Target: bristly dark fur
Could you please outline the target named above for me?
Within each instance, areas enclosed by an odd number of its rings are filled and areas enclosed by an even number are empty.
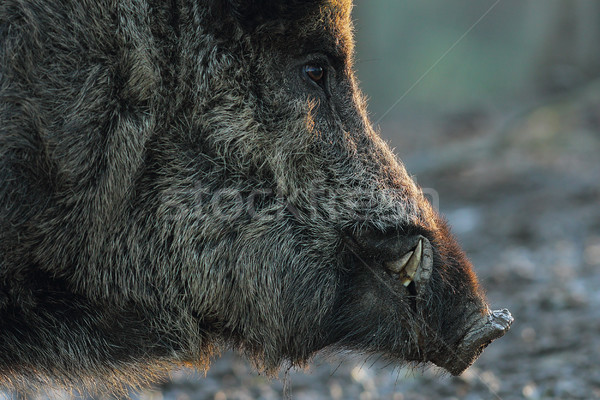
[[[233,17],[242,26],[248,30],[251,30],[263,24],[272,22],[278,20],[286,20],[284,21],[296,20],[313,12],[318,11],[318,8],[324,4],[324,0],[290,0],[286,1],[252,0],[231,0],[227,1],[217,0],[209,1],[212,7],[211,11],[213,16],[220,16],[224,18]]]
[[[274,371],[286,360],[297,366],[326,346],[383,354],[397,360],[427,361],[431,350],[422,347],[415,329],[435,332],[425,345],[434,348],[440,336],[447,344],[460,340],[465,309],[484,304],[470,266],[443,223],[388,148],[372,130],[352,72],[351,1],[202,1],[110,0],[86,1],[3,0],[0,4],[0,385],[15,389],[44,384],[118,389],[122,384],[143,383],[177,364],[205,365],[220,349],[233,347],[247,354],[261,370]],[[374,258],[364,262],[344,245],[345,236],[381,232],[401,242],[418,233],[435,245],[435,267],[427,297],[418,300],[428,304],[427,314],[416,315],[403,288],[382,283],[389,278]],[[316,84],[302,73],[305,64],[326,67],[325,83]]]

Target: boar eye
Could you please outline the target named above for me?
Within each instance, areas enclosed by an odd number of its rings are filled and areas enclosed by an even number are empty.
[[[323,67],[318,66],[314,65],[305,65],[304,68],[304,72],[310,79],[316,83],[321,84],[322,81],[325,75],[325,71]]]

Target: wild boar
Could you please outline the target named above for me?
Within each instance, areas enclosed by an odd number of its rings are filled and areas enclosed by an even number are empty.
[[[505,333],[513,319],[506,310],[490,312],[469,262],[447,227],[382,139],[372,129],[353,71],[351,0],[207,0],[116,0],[79,1],[3,0],[0,11],[0,383],[11,389],[43,384],[117,387],[148,380],[172,367],[183,364],[201,366],[222,349],[233,348],[245,354],[261,370],[274,373],[284,362],[301,366],[322,349],[349,349],[365,354],[379,354],[395,362],[434,363],[457,375],[467,368],[489,342]]]

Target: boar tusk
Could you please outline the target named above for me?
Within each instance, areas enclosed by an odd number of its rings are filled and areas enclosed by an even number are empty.
[[[384,263],[385,267],[394,274],[401,274],[402,283],[406,288],[414,280],[422,260],[423,252],[423,239],[421,239],[413,250],[407,253],[399,259],[397,260]]]
[[[399,273],[404,269],[411,258],[414,252],[415,251],[410,251],[401,258],[398,260],[390,262],[385,262],[385,267],[389,270],[394,273]]]
[[[405,270],[408,278],[403,282],[404,286],[407,286],[413,281],[416,274],[422,258],[422,239],[419,241],[417,246],[413,252],[413,255],[407,263]]]

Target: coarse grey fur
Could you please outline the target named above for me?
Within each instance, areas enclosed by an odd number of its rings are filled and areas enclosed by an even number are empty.
[[[471,267],[446,227],[402,166],[372,128],[352,70],[351,1],[131,0],[66,1],[4,0],[0,4],[0,386],[19,389],[40,385],[82,386],[115,390],[126,384],[143,384],[177,365],[207,366],[210,357],[229,347],[241,351],[267,372],[274,372],[285,362],[300,366],[321,349],[351,349],[366,354],[379,354],[396,361],[435,362],[441,365],[464,336],[470,316],[488,312]],[[398,284],[382,265],[414,248],[416,237],[432,243],[433,269],[429,283],[418,294]],[[312,80],[303,67],[307,65],[324,68],[324,78]]]

